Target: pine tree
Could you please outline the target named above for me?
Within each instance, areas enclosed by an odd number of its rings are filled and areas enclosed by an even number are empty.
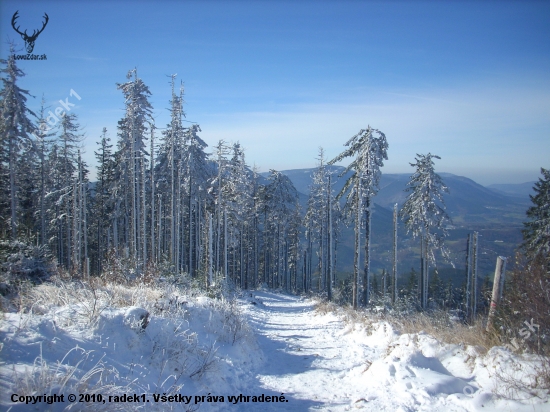
[[[193,278],[201,262],[201,252],[200,241],[201,229],[204,225],[206,216],[201,216],[201,205],[203,208],[207,201],[207,183],[212,174],[212,170],[208,162],[207,155],[204,150],[208,145],[196,134],[201,131],[199,125],[193,125],[183,132],[183,144],[181,161],[184,168],[178,173],[183,175],[182,182],[187,189],[187,200],[188,212],[187,216],[188,228],[188,243],[189,273]]]
[[[523,231],[524,242],[523,246],[530,257],[535,257],[538,255],[548,263],[550,271],[550,170],[541,168],[542,177],[536,182],[534,187],[535,195],[530,195],[530,199],[533,204],[526,213],[530,221],[524,223],[525,228]]]
[[[78,167],[78,150],[82,137],[76,114],[72,113],[63,115],[60,125],[60,135],[58,140],[53,143],[48,158],[51,183],[47,197],[48,213],[50,217],[50,221],[54,223],[54,227],[52,227],[51,250],[55,250],[59,264],[68,269],[73,268],[74,254],[74,225],[76,217],[75,212],[75,203],[76,199],[75,184],[78,177],[77,173]]]
[[[356,308],[359,297],[355,298],[359,291],[358,283],[359,269],[359,257],[360,229],[362,220],[364,216],[365,234],[365,254],[363,278],[362,304],[366,306],[370,299],[370,258],[372,202],[372,197],[376,195],[379,189],[379,184],[381,173],[380,169],[383,165],[383,161],[388,159],[387,154],[388,144],[384,133],[369,126],[350,139],[345,145],[350,147],[328,163],[333,164],[342,160],[347,157],[355,157],[351,164],[342,172],[341,176],[351,170],[355,171],[347,181],[337,198],[341,197],[348,191],[347,203],[353,212],[355,219],[356,250],[355,257],[355,271],[353,285],[355,289],[354,296],[354,308]]]
[[[270,170],[269,181],[264,190],[264,198],[266,214],[267,218],[265,224],[268,235],[267,255],[268,261],[272,264],[266,264],[269,274],[270,285],[275,288],[284,286],[283,282],[288,269],[288,260],[286,259],[288,248],[288,243],[284,241],[289,237],[290,222],[295,210],[298,194],[290,179],[279,171]]]
[[[228,278],[227,234],[226,225],[226,201],[224,195],[226,183],[226,170],[228,163],[227,157],[229,153],[229,146],[221,139],[215,147],[215,152],[211,154],[215,158],[216,172],[217,174],[211,178],[208,191],[214,197],[216,228],[214,232],[215,236],[215,269],[219,272],[223,272],[224,283]]]
[[[184,262],[182,250],[184,245],[181,234],[182,228],[181,221],[183,217],[180,209],[187,203],[183,198],[182,187],[184,179],[185,165],[183,158],[184,135],[183,118],[185,114],[183,110],[183,88],[181,84],[179,94],[175,90],[175,75],[171,75],[170,122],[162,132],[163,138],[156,161],[155,172],[159,201],[157,212],[159,222],[158,235],[159,246],[156,254],[160,257],[163,252],[167,253],[172,264],[179,271],[183,268]]]
[[[31,139],[30,134],[35,131],[35,127],[28,115],[37,116],[26,106],[27,96],[31,96],[27,90],[23,90],[17,85],[18,79],[24,76],[23,71],[17,67],[14,55],[14,46],[10,45],[10,56],[7,61],[0,58],[0,64],[7,66],[0,71],[5,76],[1,78],[3,85],[0,95],[1,105],[0,109],[1,137],[0,137],[2,172],[9,177],[9,187],[0,189],[4,193],[9,193],[9,219],[0,221],[3,234],[9,226],[12,241],[18,238],[18,218],[20,214],[18,203],[20,172],[21,167],[27,160],[22,155],[22,148],[29,145]],[[2,182],[7,181],[1,178]]]
[[[53,137],[55,134],[49,130],[45,115],[45,100],[43,95],[38,120],[39,124],[35,135],[36,137],[36,149],[38,156],[40,181],[39,184],[39,209],[39,233],[40,245],[42,246],[46,245],[48,236],[48,227],[46,223],[47,213],[47,202],[46,198],[47,190],[51,185],[51,179],[48,170],[48,163],[47,154],[52,141],[46,139]]]
[[[376,274],[373,274],[372,279],[372,296],[377,296],[380,291],[379,289],[379,285],[378,278]]]
[[[313,173],[311,186],[309,191],[308,204],[304,222],[307,231],[313,245],[317,245],[318,267],[319,276],[318,279],[318,291],[328,291],[329,259],[329,215],[330,209],[329,207],[332,203],[332,193],[329,183],[329,178],[330,174],[326,166],[323,147],[319,147],[318,166]]]
[[[103,128],[100,141],[98,142],[99,150],[94,152],[98,164],[97,169],[97,180],[95,194],[95,216],[97,236],[96,237],[96,268],[99,274],[102,270],[102,263],[105,259],[108,250],[110,237],[109,232],[112,221],[113,206],[115,200],[111,192],[114,182],[116,167],[112,151],[111,139],[107,135],[107,129]]]
[[[435,270],[433,275],[429,281],[429,294],[432,298],[432,301],[436,303],[440,307],[444,306],[444,298],[445,286],[437,270]]]
[[[426,308],[428,301],[428,273],[429,263],[435,263],[434,249],[441,249],[446,235],[445,225],[450,219],[446,213],[442,193],[448,191],[441,178],[434,170],[433,158],[440,159],[440,157],[429,153],[425,155],[417,154],[416,163],[411,163],[411,166],[415,167],[416,171],[411,177],[406,190],[410,193],[401,209],[400,214],[404,221],[408,231],[412,232],[414,237],[420,237],[421,246],[420,302],[422,308]]]
[[[121,90],[124,96],[126,108],[125,116],[119,123],[119,166],[123,181],[124,187],[122,191],[125,195],[124,212],[124,218],[126,223],[127,235],[125,239],[125,246],[131,252],[131,256],[138,262],[144,263],[147,257],[143,255],[144,245],[147,240],[144,236],[146,232],[142,218],[148,212],[143,209],[143,200],[146,195],[146,182],[144,174],[147,153],[145,143],[148,126],[152,121],[152,107],[148,100],[151,93],[149,89],[137,75],[137,69],[128,71],[126,83],[117,84],[117,89]]]
[[[239,282],[241,287],[245,288],[246,278],[246,274],[245,251],[247,238],[246,233],[247,219],[249,218],[253,205],[251,176],[245,162],[244,151],[238,142],[233,144],[231,148],[232,156],[227,163],[225,169],[225,176],[222,195],[225,203],[225,207],[227,218],[229,235],[228,244],[229,248],[228,253],[232,256],[231,261],[232,274],[231,276],[235,282]]]
[[[411,298],[415,301],[417,300],[418,280],[418,275],[414,268],[411,268],[411,271],[408,278],[407,283],[404,289],[404,295],[409,298]]]

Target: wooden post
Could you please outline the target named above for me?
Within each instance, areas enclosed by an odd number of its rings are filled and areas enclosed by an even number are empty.
[[[506,258],[501,256],[500,255],[497,259],[492,295],[489,312],[487,326],[486,331],[489,332],[492,328],[494,316],[496,309],[501,297],[502,297],[504,281],[506,266]]]

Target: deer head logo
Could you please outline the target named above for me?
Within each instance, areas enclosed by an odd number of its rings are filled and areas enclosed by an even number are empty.
[[[31,36],[27,35],[27,29],[23,32],[19,31],[19,26],[16,27],[16,21],[18,17],[18,11],[16,11],[13,16],[11,22],[12,26],[17,33],[20,34],[25,43],[25,47],[28,53],[32,53],[34,48],[34,44],[36,40],[39,35],[44,29],[49,21],[49,17],[45,12],[44,16],[45,20],[41,29],[39,30],[34,30]]]

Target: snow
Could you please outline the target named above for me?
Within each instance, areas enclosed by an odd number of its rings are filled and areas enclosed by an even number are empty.
[[[127,393],[147,394],[149,402],[141,403],[142,410],[187,410],[346,411],[359,409],[369,411],[549,411],[548,401],[521,392],[513,401],[497,394],[499,382],[495,378],[496,372],[518,366],[527,371],[535,361],[525,355],[514,354],[502,347],[494,347],[486,353],[479,347],[446,344],[425,333],[401,334],[387,322],[377,321],[370,324],[347,322],[337,313],[320,314],[309,299],[262,290],[244,293],[239,301],[222,301],[203,296],[165,295],[138,305],[118,307],[105,305],[95,319],[85,310],[86,302],[37,308],[34,313],[5,313],[0,323],[0,384],[4,408],[12,407],[12,411],[45,410],[62,411],[69,403],[27,405],[10,403],[8,397],[13,393],[38,394],[101,393],[105,396]],[[152,393],[190,396],[188,405],[183,402],[153,402]],[[111,404],[93,405],[93,410],[136,410],[137,404]],[[252,402],[252,396],[274,397],[281,402]],[[54,380],[54,373],[68,377],[66,384],[60,379]],[[224,396],[223,402],[214,402],[212,396]],[[70,410],[81,410],[85,404],[78,404]],[[205,396],[195,404],[196,396]]]
[[[267,361],[257,376],[262,388],[284,393],[290,399],[284,410],[308,410],[345,411],[359,409],[367,411],[477,411],[549,411],[550,407],[545,401],[536,398],[521,402],[504,399],[493,393],[495,383],[491,376],[497,368],[509,368],[512,361],[527,367],[527,363],[501,347],[493,348],[483,356],[479,347],[443,344],[427,334],[400,334],[386,322],[378,322],[367,328],[358,324],[346,324],[333,313],[322,315],[315,312],[312,301],[268,292],[256,292],[263,304],[250,307],[246,310],[257,333],[259,345]]]

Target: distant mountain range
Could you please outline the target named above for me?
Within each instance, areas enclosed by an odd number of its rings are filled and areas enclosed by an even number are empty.
[[[488,224],[492,223],[513,224],[517,225],[525,220],[525,212],[530,204],[529,195],[535,182],[529,182],[517,185],[511,184],[492,185],[489,187],[485,187],[468,178],[448,173],[439,173],[450,192],[444,195],[447,212],[455,224]],[[411,174],[382,174],[379,191],[373,202],[391,211],[396,202],[400,208],[405,201],[408,194],[405,190]],[[280,171],[289,177],[298,191],[307,197],[311,183],[311,177],[315,169],[297,169]],[[335,193],[340,191],[351,172],[344,176],[338,177],[345,169],[340,166],[327,166],[337,178],[333,178]]]
[[[480,234],[480,254],[479,267],[482,274],[492,274],[497,255],[511,256],[522,241],[521,229],[526,218],[525,212],[531,204],[529,197],[533,192],[534,181],[521,184],[499,184],[485,187],[468,178],[448,173],[439,173],[449,190],[444,196],[447,212],[452,219],[447,244],[451,252],[452,263],[441,261],[437,267],[447,268],[448,277],[455,277],[455,283],[460,280],[464,260],[467,234],[477,230]],[[404,191],[410,178],[410,174],[382,174],[379,193],[374,197],[372,260],[373,271],[391,268],[391,257],[392,209],[396,202],[400,208],[405,201],[408,193]],[[399,254],[400,272],[407,271],[412,267],[418,266],[418,241],[408,236],[401,222],[399,229]],[[290,178],[299,193],[300,201],[305,211],[314,168],[286,170],[280,171]],[[341,237],[342,241],[339,246],[338,271],[350,274],[353,257],[353,236],[350,228],[344,228]],[[350,172],[346,175],[338,177],[345,169],[340,166],[327,166],[333,174],[334,192],[340,191]],[[453,271],[452,264],[457,268]]]
[[[486,187],[497,192],[505,195],[523,198],[529,197],[529,195],[534,195],[533,187],[536,182],[532,181],[519,184],[493,184]]]

